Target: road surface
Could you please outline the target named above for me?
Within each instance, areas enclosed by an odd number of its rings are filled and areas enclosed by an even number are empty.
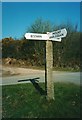
[[[2,77],[0,77],[0,85],[7,85],[18,84],[27,83],[31,81],[25,82],[21,82],[21,83],[17,81],[19,80],[32,79],[37,77],[41,78],[39,80],[39,82],[45,82],[45,71],[43,70],[37,70],[22,68],[7,68],[9,69],[6,68],[7,71],[11,71],[12,73],[12,74],[8,76],[9,75]],[[53,81],[56,82],[69,82],[74,83],[80,85],[80,72],[67,72],[57,71],[53,71]]]

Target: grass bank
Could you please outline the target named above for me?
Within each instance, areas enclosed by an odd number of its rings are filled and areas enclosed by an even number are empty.
[[[2,97],[3,102],[2,105],[3,112],[2,114],[3,118],[76,118],[80,117],[80,87],[77,85],[72,84],[68,83],[55,83],[55,90],[54,88],[55,94],[55,101],[48,102],[45,97],[45,96],[40,95],[38,92],[31,83],[27,84],[23,84],[7,86],[3,86],[2,88],[3,92]],[[44,84],[42,83],[40,83],[40,85],[44,90]]]

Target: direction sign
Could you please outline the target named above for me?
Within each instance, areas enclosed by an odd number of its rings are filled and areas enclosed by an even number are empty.
[[[35,40],[48,40],[57,41],[61,42],[61,38],[49,38],[48,34],[44,34],[32,33],[26,33],[25,36],[26,39]]]
[[[65,29],[56,30],[58,31],[49,32],[47,33],[49,37],[49,39],[53,40],[51,39],[56,38],[61,38],[66,37],[67,33],[66,29],[64,28]]]
[[[50,37],[46,34],[42,34],[34,33],[26,33],[25,36],[26,39],[35,40],[48,40],[49,38]]]
[[[49,40],[54,41],[61,42],[61,38],[49,38]]]

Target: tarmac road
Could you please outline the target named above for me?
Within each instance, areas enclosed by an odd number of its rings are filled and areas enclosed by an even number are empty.
[[[16,75],[10,76],[0,77],[0,85],[7,85],[18,84],[27,83],[31,81],[19,82],[17,81],[19,80],[32,79],[37,77],[41,78],[39,80],[39,82],[45,82],[45,71],[43,70],[38,70],[40,72],[37,72],[37,70],[33,73],[33,70],[32,73],[26,75],[25,73],[25,75],[21,75],[20,73],[20,75]],[[67,72],[53,71],[53,78],[54,82],[69,82],[74,83],[80,85],[80,72]]]

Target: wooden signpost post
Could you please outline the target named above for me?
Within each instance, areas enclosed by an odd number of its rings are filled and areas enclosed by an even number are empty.
[[[53,99],[54,101],[54,88],[53,77],[52,79],[53,75],[52,77],[53,71],[52,73],[53,69],[53,46],[52,41],[47,40],[46,43],[46,63],[45,74],[46,72],[45,76],[45,80],[46,88],[45,87],[47,94],[47,100],[52,100]]]
[[[66,29],[65,28],[63,29],[51,32],[47,32],[47,34],[43,34],[33,33],[26,33],[25,36],[26,39],[35,40],[46,40],[46,61],[45,76],[45,87],[47,94],[47,100],[55,100],[54,93],[54,84],[52,76],[53,77],[52,73],[53,75],[53,46],[52,41],[56,41],[61,42],[61,38],[66,37],[67,33]]]

